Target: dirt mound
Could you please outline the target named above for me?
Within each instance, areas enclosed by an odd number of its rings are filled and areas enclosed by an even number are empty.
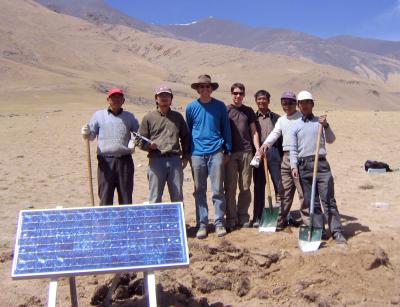
[[[190,257],[190,268],[184,269],[156,272],[158,303],[164,306],[225,306],[229,305],[244,306],[264,304],[270,305],[316,304],[320,306],[366,303],[370,296],[366,293],[372,291],[388,297],[388,303],[399,301],[400,291],[394,294],[384,290],[386,282],[399,282],[393,269],[387,252],[382,247],[364,245],[357,247],[343,247],[334,245],[321,249],[318,253],[304,254],[296,250],[282,250],[270,248],[264,252],[257,252],[235,246],[231,241],[225,239],[216,244],[208,244],[202,241],[189,241]],[[113,294],[113,302],[122,306],[145,306],[143,279],[136,274],[121,275],[120,282]],[[105,285],[99,285],[92,299],[92,305],[101,304],[107,292],[112,280],[108,280]],[[383,275],[387,278],[381,281],[379,286],[374,281],[376,274]]]

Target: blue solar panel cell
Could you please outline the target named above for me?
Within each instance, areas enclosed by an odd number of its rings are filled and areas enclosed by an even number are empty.
[[[152,269],[187,266],[189,262],[183,208],[182,203],[168,203],[164,204],[132,205],[125,206],[78,208],[53,210],[43,210],[21,211],[20,215],[12,274],[12,278],[24,278],[89,274],[103,272],[116,272],[134,270]]]

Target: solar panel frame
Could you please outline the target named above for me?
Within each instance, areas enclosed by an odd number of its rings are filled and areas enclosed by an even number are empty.
[[[183,203],[142,204],[117,206],[65,208],[61,209],[29,210],[20,210],[17,232],[11,276],[14,279],[46,278],[46,277],[55,278],[65,276],[70,276],[87,275],[103,273],[117,273],[131,271],[150,271],[185,267],[189,266],[189,256],[183,206]],[[47,213],[52,212],[63,213],[73,210],[83,212],[87,212],[94,211],[92,217],[96,217],[95,213],[100,211],[107,215],[117,212],[128,211],[132,208],[132,212],[136,213],[143,209],[141,214],[145,217],[156,220],[157,215],[152,215],[144,216],[145,210],[150,210],[154,213],[154,209],[166,210],[166,206],[175,209],[177,213],[175,216],[178,220],[176,221],[180,239],[179,243],[174,243],[179,246],[179,262],[150,264],[148,263],[141,265],[126,265],[114,267],[105,264],[104,267],[98,267],[89,269],[50,271],[36,272],[28,271],[22,272],[18,268],[21,252],[21,243],[24,238],[20,238],[23,232],[24,220],[24,215],[35,213]],[[150,240],[149,242],[155,244],[157,239],[150,237],[136,239]],[[145,255],[149,255],[158,260],[156,256],[157,249],[154,251],[150,251]],[[157,221],[153,224],[149,223],[147,224],[150,228],[154,225],[158,226]],[[151,231],[138,231],[137,234],[145,234]],[[49,222],[59,224],[61,221],[54,220]],[[161,228],[154,231],[162,232],[166,230]],[[130,257],[135,257],[134,253],[126,255]],[[124,241],[133,241],[137,238],[130,240],[129,238]],[[109,227],[117,227],[110,223]],[[127,227],[135,227],[130,225],[127,222]],[[91,237],[97,233],[90,233]],[[168,244],[160,246],[168,247]],[[102,241],[98,240],[100,246]],[[87,257],[81,257],[83,258],[92,259]],[[107,232],[103,235],[109,235]],[[63,225],[68,222],[64,221]],[[113,244],[116,241],[112,240]],[[100,219],[95,221],[97,223]],[[79,232],[81,230],[75,229]],[[167,237],[160,239],[166,239]],[[85,242],[79,242],[84,244]]]

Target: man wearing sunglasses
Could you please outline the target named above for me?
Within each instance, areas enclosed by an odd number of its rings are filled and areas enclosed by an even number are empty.
[[[262,144],[273,129],[277,121],[280,116],[269,109],[270,99],[270,93],[264,90],[258,90],[254,96],[258,109],[256,113],[256,125],[260,140],[260,144]],[[253,169],[254,193],[253,223],[253,227],[259,227],[262,215],[263,209],[265,206],[265,191],[266,179],[264,169],[264,164],[261,160],[259,167]],[[280,169],[282,149],[282,139],[280,138],[271,148],[267,155],[269,172],[270,172],[277,202],[280,201],[279,191],[280,179]]]
[[[191,144],[191,165],[195,188],[194,194],[196,207],[196,221],[198,229],[196,236],[199,240],[207,237],[208,214],[208,208],[206,196],[207,188],[207,178],[210,176],[212,197],[215,211],[214,225],[217,236],[221,237],[226,235],[225,222],[224,218],[226,207],[223,184],[225,169],[225,164],[229,159],[232,149],[231,132],[226,105],[222,102],[210,96],[219,87],[218,83],[212,82],[210,75],[200,75],[197,82],[193,83],[191,87],[196,90],[200,97],[189,104],[186,109],[186,121],[192,137]]]
[[[251,202],[251,193],[250,189],[252,176],[252,168],[250,164],[253,157],[253,145],[257,151],[260,146],[258,133],[255,125],[256,117],[255,113],[252,108],[243,104],[243,100],[245,96],[245,86],[240,83],[236,83],[231,86],[232,103],[228,108],[232,137],[232,154],[230,159],[225,168],[225,196],[227,205],[226,216],[226,225],[227,231],[232,231],[235,227],[242,228],[240,227],[248,228],[250,225],[248,210]],[[239,194],[236,202],[236,189],[239,185]]]
[[[272,132],[268,136],[260,148],[260,156],[266,154],[279,138],[283,137],[282,145],[283,149],[283,156],[281,164],[281,190],[280,188],[281,203],[278,221],[277,230],[283,230],[287,225],[287,218],[290,212],[296,188],[299,197],[301,214],[308,213],[307,208],[304,208],[304,199],[302,190],[299,179],[293,177],[291,169],[289,157],[290,147],[290,132],[292,127],[296,120],[300,119],[302,116],[301,112],[297,111],[296,106],[296,94],[288,90],[281,95],[281,101],[282,109],[286,114],[278,119]],[[293,225],[296,221],[292,221]]]

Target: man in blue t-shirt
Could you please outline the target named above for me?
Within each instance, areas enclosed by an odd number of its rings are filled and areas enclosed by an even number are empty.
[[[212,92],[218,88],[218,83],[211,82],[211,77],[208,75],[200,75],[197,82],[190,86],[197,91],[200,97],[189,104],[186,109],[186,120],[192,137],[191,146],[191,164],[195,188],[194,194],[196,207],[196,221],[198,229],[196,236],[199,240],[207,237],[208,214],[208,209],[206,196],[207,188],[207,178],[209,175],[211,182],[212,196],[215,212],[215,216],[214,221],[216,234],[220,237],[224,236],[226,233],[224,217],[226,206],[223,184],[224,178],[224,165],[229,159],[232,148],[231,133],[227,109],[223,102],[211,97]]]

